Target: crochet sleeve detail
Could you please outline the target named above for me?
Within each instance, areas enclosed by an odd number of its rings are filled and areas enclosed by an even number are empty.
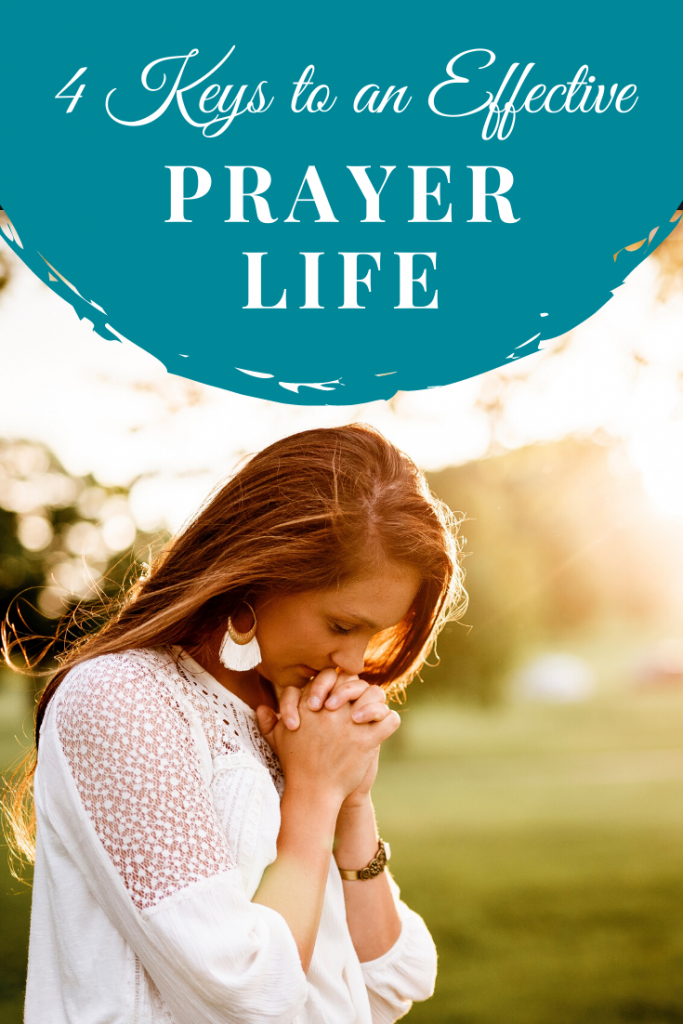
[[[211,877],[234,866],[204,780],[189,721],[174,694],[140,659],[123,654],[98,657],[73,668],[62,684],[56,699],[56,722],[60,741],[84,808],[100,840],[138,909],[147,909],[197,881]]]

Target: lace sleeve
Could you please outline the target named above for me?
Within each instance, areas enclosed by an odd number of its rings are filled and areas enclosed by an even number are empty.
[[[138,909],[149,908],[188,885],[232,867],[226,842],[207,795],[189,725],[173,695],[137,659],[113,655],[78,666],[63,684],[57,710],[57,729],[85,811]]]
[[[292,1024],[306,1002],[308,988],[294,939],[285,919],[271,908],[251,902],[216,815],[195,740],[197,724],[171,682],[132,651],[93,659],[75,667],[64,681],[42,724],[35,792],[39,829],[58,838],[60,848],[68,851],[93,896],[152,979],[177,1024]]]

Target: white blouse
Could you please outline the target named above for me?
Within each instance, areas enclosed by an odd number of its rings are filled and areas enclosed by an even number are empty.
[[[25,1016],[25,1024],[380,1024],[391,1024],[433,992],[437,953],[423,920],[400,901],[398,887],[390,880],[403,928],[394,947],[377,960],[360,964],[346,922],[342,881],[331,857],[321,922],[309,971],[303,972],[294,938],[281,914],[251,901],[266,867],[275,860],[284,779],[277,759],[259,731],[255,713],[178,648],[159,648],[98,657],[70,670],[50,704],[41,731],[34,795],[38,823]]]

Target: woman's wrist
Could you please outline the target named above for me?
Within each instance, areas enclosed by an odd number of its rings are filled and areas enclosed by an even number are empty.
[[[374,807],[369,793],[361,797],[354,797],[350,804],[346,800],[341,804],[338,815],[335,832],[336,844],[348,838],[356,837],[358,833],[367,833],[376,830]]]
[[[345,869],[360,869],[367,865],[376,855],[378,847],[378,834],[371,797],[368,793],[362,800],[356,798],[351,805],[342,804],[337,820],[334,844],[334,855],[339,867]]]
[[[372,799],[371,792],[369,791],[360,795],[352,794],[346,797],[342,803],[340,812],[352,814],[361,811],[369,805],[372,806]]]
[[[303,788],[297,790],[285,787],[281,803],[281,823],[278,844],[279,849],[292,846],[300,847],[306,858],[310,855],[315,857],[315,851],[325,849],[329,855],[332,851],[339,804],[337,799],[330,794],[317,794]]]
[[[302,780],[297,785],[291,778],[286,784],[281,803],[281,819],[277,845],[277,857],[266,869],[252,901],[267,906],[281,914],[287,923],[296,942],[304,971],[308,970],[312,956],[322,911],[333,846],[334,831],[342,796],[314,785],[304,785]]]
[[[310,781],[303,780],[297,783],[285,780],[285,786],[280,808],[296,808],[296,812],[313,821],[317,820],[328,828],[334,833],[343,801],[343,794],[326,787],[311,786]]]

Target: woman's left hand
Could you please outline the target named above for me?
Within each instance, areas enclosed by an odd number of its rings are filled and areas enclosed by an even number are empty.
[[[353,720],[359,723],[382,721],[391,711],[386,702],[386,694],[380,686],[370,684],[356,676],[341,672],[337,674],[334,669],[325,669],[317,675],[308,696],[308,707],[312,710],[319,710],[323,707],[333,711],[350,702],[354,704]],[[302,693],[298,687],[287,687],[281,695],[279,716],[270,708],[262,706],[257,709],[258,718],[262,733],[267,736],[280,717],[287,728],[295,731],[300,724],[298,708]],[[347,809],[361,805],[368,797],[377,774],[379,757],[379,747],[360,785],[345,799],[343,807]]]
[[[354,703],[356,707],[353,717],[354,721],[361,723],[383,720],[389,712],[386,703],[386,697],[381,687],[371,685],[357,676],[329,668],[319,672],[312,684],[308,697],[308,706],[311,710],[318,711],[324,707],[329,710],[336,710],[348,703]],[[298,709],[302,691],[298,687],[290,686],[283,691],[280,697],[280,715],[285,726],[292,730],[298,729],[300,722]]]
[[[386,702],[386,692],[379,686],[366,684],[367,688],[354,702],[354,713],[352,717],[356,722],[380,721],[392,712]],[[379,761],[379,746],[365,775],[358,787],[346,797],[342,806],[342,810],[362,805],[369,795],[377,774]],[[401,720],[397,718],[395,728],[399,727]]]

